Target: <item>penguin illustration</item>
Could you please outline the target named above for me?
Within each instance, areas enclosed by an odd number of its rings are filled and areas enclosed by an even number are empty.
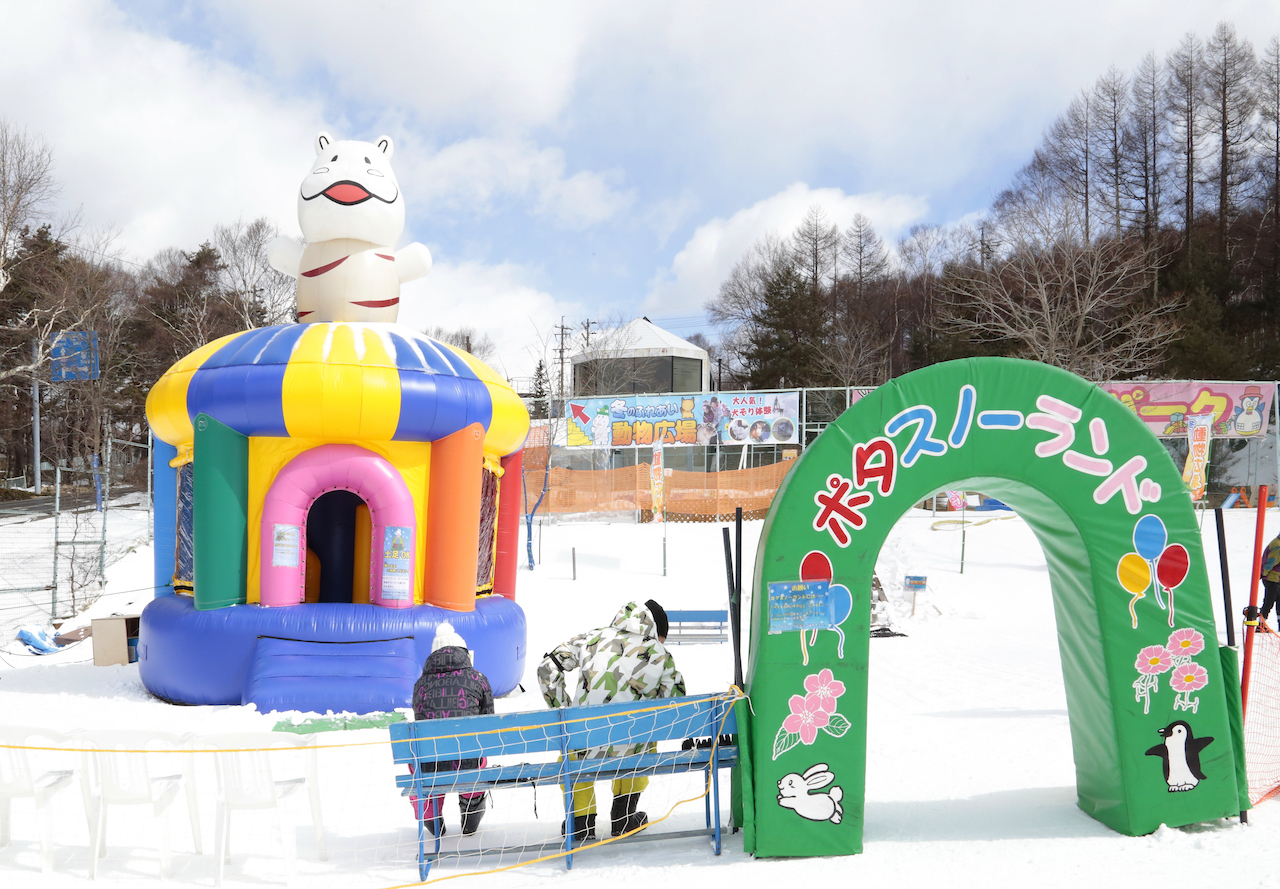
[[[1213,737],[1196,738],[1189,724],[1182,720],[1178,720],[1157,731],[1164,738],[1164,742],[1146,750],[1145,755],[1161,757],[1169,792],[1182,792],[1194,789],[1200,780],[1207,778],[1200,767],[1200,751],[1214,741]]]

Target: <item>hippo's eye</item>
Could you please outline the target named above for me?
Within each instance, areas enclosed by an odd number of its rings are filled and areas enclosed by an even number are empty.
[[[365,156],[364,161],[366,165],[367,165],[371,163],[369,158]]]
[[[335,162],[338,160],[338,156],[336,155],[332,157],[331,162]]]

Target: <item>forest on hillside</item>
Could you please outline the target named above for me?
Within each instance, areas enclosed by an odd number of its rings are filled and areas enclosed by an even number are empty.
[[[1033,156],[978,221],[952,226],[916,225],[891,249],[877,234],[872,221],[859,213],[843,227],[816,205],[792,234],[765,236],[742,256],[705,309],[721,335],[716,350],[738,385],[751,388],[835,385],[872,386],[933,362],[975,355],[1011,356],[1052,363],[1097,381],[1137,378],[1276,379],[1280,374],[1280,40],[1273,36],[1260,54],[1225,21],[1206,39],[1190,33],[1162,59],[1150,52],[1132,72],[1111,68],[1078,94],[1046,130]]]

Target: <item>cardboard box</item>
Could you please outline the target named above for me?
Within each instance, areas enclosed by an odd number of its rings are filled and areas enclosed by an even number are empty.
[[[140,619],[138,615],[114,615],[110,617],[92,620],[92,634],[94,657],[94,665],[101,666],[132,663],[137,661],[136,649]]]

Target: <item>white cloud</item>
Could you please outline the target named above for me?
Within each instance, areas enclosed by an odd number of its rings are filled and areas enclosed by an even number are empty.
[[[479,137],[456,142],[414,162],[412,168],[402,168],[399,176],[414,203],[423,202],[427,212],[438,206],[481,214],[491,213],[494,203],[505,198],[516,197],[528,200],[533,213],[548,218],[561,229],[580,230],[614,217],[634,201],[634,192],[617,189],[623,175],[618,170],[604,173],[581,171],[567,176],[564,152],[558,148],[539,148],[526,139]]]
[[[795,183],[782,191],[726,218],[717,218],[699,226],[668,269],[661,270],[652,282],[644,304],[645,313],[663,315],[686,315],[700,313],[706,301],[715,295],[731,268],[758,239],[771,232],[783,237],[789,236],[813,205],[821,206],[831,221],[843,230],[857,212],[867,216],[882,237],[891,242],[899,231],[923,217],[927,210],[927,203],[920,197],[875,194],[846,195],[838,188],[812,188],[804,183]]]
[[[387,106],[411,109],[429,127],[478,124],[487,131],[517,131],[554,122],[572,97],[579,70],[579,57],[592,32],[597,13],[591,5],[552,2],[491,4],[413,3],[353,5],[339,0],[226,0],[205,11],[225,23],[234,40],[250,39],[260,65],[285,77],[306,81],[319,69],[335,99],[354,101],[374,111]]]
[[[539,359],[547,355],[554,326],[560,323],[561,316],[577,317],[581,307],[560,301],[529,283],[530,271],[512,264],[490,265],[474,262],[450,263],[435,263],[427,278],[403,285],[399,322],[421,331],[438,325],[450,331],[465,326],[489,334],[497,345],[498,356],[490,365],[507,377],[532,377]]]
[[[7,4],[0,13],[0,32],[7,34],[0,58],[0,80],[5,84],[0,114],[46,139],[55,151],[55,176],[64,181],[63,198],[67,209],[82,205],[85,221],[94,227],[114,227],[119,233],[118,244],[135,257],[145,257],[161,247],[176,246],[191,249],[210,236],[214,225],[266,214],[287,230],[294,230],[294,187],[306,170],[310,141],[321,120],[317,107],[304,99],[285,102],[238,68],[211,59],[180,43],[131,30],[122,16],[105,2],[72,4]]]

